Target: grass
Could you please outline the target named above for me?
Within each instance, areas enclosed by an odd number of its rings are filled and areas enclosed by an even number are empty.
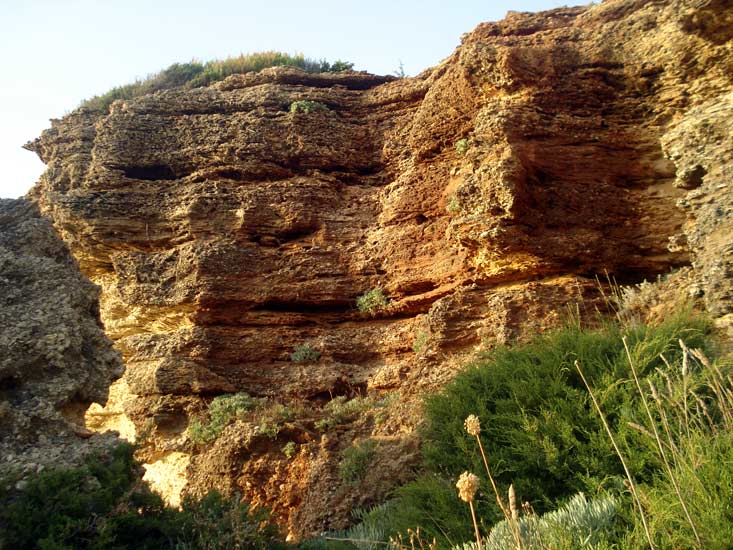
[[[196,61],[185,63],[176,63],[157,73],[149,75],[145,78],[126,85],[116,87],[102,95],[95,96],[82,102],[80,106],[99,111],[107,111],[112,102],[119,99],[130,99],[158,91],[180,87],[195,88],[209,85],[234,74],[241,74],[260,71],[266,68],[277,66],[289,66],[298,68],[308,73],[339,72],[353,69],[353,63],[338,60],[332,63],[325,60],[315,60],[300,54],[293,55],[275,51],[257,52],[219,60],[215,60],[204,63]]]
[[[301,112],[307,114],[320,111],[327,111],[330,109],[324,104],[319,102],[307,100],[301,100],[293,102],[290,106],[290,113],[296,113]]]
[[[192,441],[199,444],[209,443],[217,438],[225,428],[235,420],[243,418],[245,414],[262,405],[262,400],[252,397],[245,393],[238,393],[219,396],[212,400],[208,408],[208,420],[204,421],[197,419],[192,420],[189,426],[189,434]]]
[[[328,402],[323,408],[324,417],[315,422],[315,428],[321,431],[328,431],[339,425],[352,420],[358,416],[367,413],[375,413],[375,421],[379,415],[379,412],[391,402],[393,396],[387,396],[381,399],[369,396],[365,397],[359,396],[349,399],[345,396],[337,396]]]
[[[416,336],[413,342],[412,349],[415,354],[419,354],[427,349],[430,336],[428,332],[424,331],[420,331]]]
[[[296,346],[294,350],[290,355],[290,361],[298,363],[313,363],[318,361],[321,356],[321,352],[311,344],[306,343]]]
[[[453,194],[449,199],[446,206],[446,212],[453,214],[458,212],[462,209],[458,198]]]
[[[376,442],[372,439],[368,439],[345,449],[342,454],[342,458],[339,467],[339,472],[342,480],[347,483],[354,484],[362,480],[366,474],[369,466],[376,455]]]
[[[190,439],[196,444],[207,444],[218,438],[226,427],[238,420],[248,420],[257,422],[257,433],[275,441],[284,423],[292,420],[295,413],[291,408],[283,404],[263,398],[252,397],[245,393],[238,393],[219,396],[211,400],[205,417],[191,420],[188,430]]]

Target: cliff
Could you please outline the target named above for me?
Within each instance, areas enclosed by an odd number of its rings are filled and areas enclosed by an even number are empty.
[[[89,418],[100,427],[130,420],[147,435],[145,456],[174,499],[181,487],[196,494],[211,486],[242,490],[249,500],[272,507],[294,536],[342,526],[352,507],[375,501],[407,475],[416,458],[414,433],[420,396],[442,385],[474,349],[514,340],[560,323],[570,307],[592,312],[600,304],[598,278],[634,283],[676,270],[666,287],[703,302],[724,329],[731,326],[731,176],[733,172],[733,9],[727,0],[611,0],[592,7],[563,8],[537,14],[509,13],[505,21],[479,25],[444,62],[414,78],[397,79],[350,72],[316,75],[282,67],[232,77],[204,88],[168,90],[113,104],[107,113],[82,108],[57,121],[31,145],[49,168],[30,195],[53,222],[88,277],[102,287],[101,315],[128,368],[109,408]],[[213,396],[239,392],[268,399],[267,410],[285,406],[273,439],[256,416],[238,420],[210,444],[194,443],[187,428]],[[337,468],[344,449],[369,436],[379,443],[370,470],[358,485],[343,482]],[[358,296],[378,287],[388,299],[387,305],[364,314],[355,307]],[[362,404],[322,429],[338,399]],[[301,344],[321,355],[315,361],[294,362],[290,354]],[[299,101],[319,102],[326,108],[303,113],[296,108]],[[290,458],[280,450],[289,442],[297,443]]]

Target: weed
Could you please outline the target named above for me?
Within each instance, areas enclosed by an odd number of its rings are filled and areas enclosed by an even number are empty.
[[[396,77],[402,79],[406,77],[407,76],[404,67],[402,60],[399,60],[398,67],[393,73]]]
[[[429,338],[428,332],[424,331],[420,331],[417,335],[413,343],[412,348],[413,352],[417,354],[421,353],[426,349]]]
[[[446,211],[450,213],[456,213],[460,211],[461,207],[460,203],[458,199],[454,194],[449,199],[446,207]]]
[[[219,436],[225,427],[237,419],[241,419],[247,413],[255,409],[263,403],[262,399],[254,398],[245,393],[238,393],[215,397],[208,406],[208,421],[202,422],[196,418],[189,423],[189,434],[192,441],[199,444],[211,442]]]
[[[456,152],[460,155],[465,155],[468,150],[469,144],[468,139],[464,138],[459,140],[458,140],[455,145]]]
[[[291,441],[287,443],[282,447],[282,451],[286,458],[290,459],[295,455],[296,451],[296,444],[292,441]]]
[[[329,108],[324,104],[316,101],[302,100],[298,100],[291,103],[290,108],[290,113],[296,113],[300,112],[308,114],[320,111],[329,111]]]
[[[378,410],[386,407],[393,397],[387,396],[381,399],[376,399],[372,397],[356,397],[350,400],[345,396],[338,396],[327,403],[324,407],[325,417],[315,422],[316,429],[323,431],[331,429],[338,425],[353,419],[357,416],[365,413],[377,411],[376,416],[380,413]]]
[[[280,403],[274,403],[265,408],[261,409],[257,433],[273,440],[277,438],[285,422],[292,420],[294,416],[294,411],[289,407]]]
[[[360,443],[344,450],[339,468],[339,472],[342,480],[347,483],[353,484],[363,479],[370,464],[376,455],[376,442],[372,439],[367,439]]]
[[[387,307],[388,303],[388,300],[381,288],[377,287],[366,292],[357,298],[356,304],[359,311],[363,313],[374,313]]]
[[[321,356],[321,352],[312,345],[307,343],[295,347],[293,352],[290,356],[290,361],[298,363],[313,363],[319,360]]]

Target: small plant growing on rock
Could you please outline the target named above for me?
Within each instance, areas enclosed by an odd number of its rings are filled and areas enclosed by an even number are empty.
[[[270,439],[275,440],[283,427],[284,423],[290,421],[294,416],[294,411],[287,406],[281,403],[274,403],[262,411],[257,429],[257,433]]]
[[[468,149],[469,145],[468,139],[464,138],[459,140],[458,140],[455,145],[456,152],[460,155],[465,155]]]
[[[286,458],[290,459],[295,455],[296,451],[296,444],[292,441],[291,441],[287,443],[282,447],[282,451]]]
[[[339,468],[340,475],[343,481],[347,483],[354,484],[363,479],[367,471],[369,465],[376,455],[376,442],[371,438],[366,440],[343,451],[342,458]]]
[[[326,414],[325,417],[315,422],[315,428],[319,430],[324,431],[351,420],[358,416],[371,411],[376,411],[384,408],[393,400],[393,396],[388,395],[380,399],[373,397],[355,397],[350,400],[345,396],[337,396],[326,404],[323,409]],[[375,416],[379,414],[378,411]]]
[[[290,104],[290,112],[293,113],[301,112],[307,114],[320,111],[328,111],[329,109],[325,104],[315,101],[303,100],[299,100],[294,102]]]
[[[451,196],[446,206],[446,208],[447,212],[451,213],[455,213],[461,210],[461,207],[459,202],[456,196],[454,195],[452,196]]]
[[[387,307],[388,303],[388,300],[382,289],[378,287],[366,292],[357,298],[357,307],[361,313],[374,313]]]
[[[425,331],[420,331],[417,335],[413,343],[412,348],[414,353],[418,354],[425,350],[429,338],[429,334]]]
[[[233,394],[218,396],[209,404],[208,411],[209,419],[207,423],[196,419],[192,420],[188,429],[191,440],[200,444],[210,442],[217,438],[226,427],[237,418],[242,418],[244,414],[251,411],[260,405],[263,400],[252,397],[245,393]]]
[[[290,355],[290,361],[298,363],[312,363],[318,361],[322,353],[310,344],[306,343],[295,347],[293,352]]]

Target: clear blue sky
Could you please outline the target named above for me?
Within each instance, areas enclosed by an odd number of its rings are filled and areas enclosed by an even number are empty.
[[[257,51],[277,50],[331,60],[340,59],[355,62],[355,69],[382,74],[394,73],[401,60],[408,75],[414,75],[448,57],[459,43],[461,34],[471,31],[479,22],[501,20],[507,11],[538,11],[562,6],[584,4],[588,0],[469,0],[449,1],[427,0],[357,0],[264,1],[236,0],[0,0],[0,197],[20,197],[34,184],[44,167],[34,154],[19,148],[49,126],[48,119],[57,118],[74,109],[82,100],[161,69],[175,62],[213,59]]]

